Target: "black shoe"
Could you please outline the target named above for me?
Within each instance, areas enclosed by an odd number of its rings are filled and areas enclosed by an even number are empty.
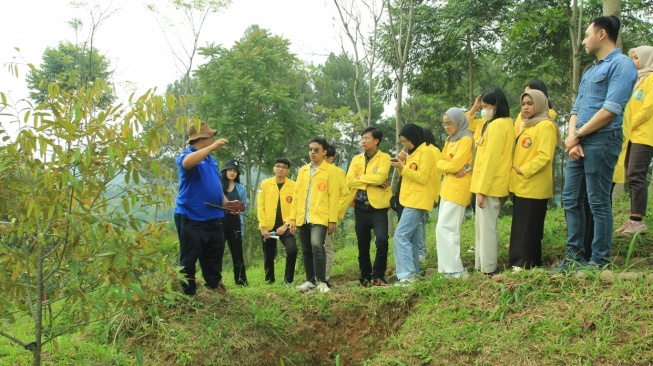
[[[371,285],[371,281],[367,279],[363,279],[359,280],[361,286],[364,287],[369,287]]]
[[[380,277],[378,278],[373,279],[372,284],[374,286],[388,286],[388,283],[384,278]]]

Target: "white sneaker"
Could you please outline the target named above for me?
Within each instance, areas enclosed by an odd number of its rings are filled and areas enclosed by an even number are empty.
[[[626,220],[622,226],[615,230],[615,234],[620,234],[629,227],[630,220]]]
[[[414,279],[406,278],[402,279],[401,279],[394,283],[394,286],[403,287],[405,287],[412,286],[415,281]]]
[[[513,266],[512,269],[512,273],[515,274],[520,272],[524,270],[525,269],[519,266]]]
[[[468,251],[470,253],[474,253],[475,251],[475,247],[473,246],[469,248]]]
[[[322,293],[326,293],[330,291],[330,290],[327,284],[322,282],[318,282],[317,286],[316,287],[317,292]]]
[[[300,292],[307,292],[316,288],[316,285],[309,281],[307,281],[296,287]]]

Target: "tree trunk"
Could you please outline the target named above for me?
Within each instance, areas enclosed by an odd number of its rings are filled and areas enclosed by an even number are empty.
[[[468,62],[468,95],[469,101],[468,105],[473,105],[475,101],[474,84],[474,69],[473,56],[471,42],[471,37],[469,33],[466,36],[466,46]]]
[[[615,16],[621,20],[621,15],[622,5],[621,0],[603,0],[603,15],[608,16],[612,15]],[[620,27],[619,32],[618,38],[616,44],[617,48],[622,49],[622,42],[621,31],[623,27]]]

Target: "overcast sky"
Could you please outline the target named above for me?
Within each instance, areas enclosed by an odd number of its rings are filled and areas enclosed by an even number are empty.
[[[239,39],[250,25],[255,24],[291,41],[291,51],[301,59],[316,63],[323,63],[330,51],[338,53],[340,49],[339,27],[335,19],[337,13],[331,0],[233,0],[232,4],[221,13],[212,15],[203,29],[199,44],[203,46],[208,42],[230,47]],[[158,87],[158,92],[163,92],[167,84],[178,78],[180,74],[173,60],[172,52],[153,13],[146,8],[146,1],[162,8],[167,4],[168,0],[102,0],[95,3],[120,9],[99,27],[94,46],[103,54],[110,58],[118,93],[121,98],[133,91],[141,93],[152,87]],[[26,97],[27,93],[24,78],[26,68],[20,68],[21,78],[16,80],[7,70],[7,63],[18,60],[14,46],[21,49],[20,55],[28,62],[39,66],[45,47],[56,47],[60,41],[76,41],[75,32],[67,23],[75,17],[90,25],[88,10],[71,7],[70,0],[4,0],[2,7],[3,18],[0,22],[0,78],[0,91],[7,93],[15,100]],[[168,18],[181,22],[180,14],[168,13]],[[182,33],[182,27],[177,31],[168,27],[173,35]],[[81,33],[80,39],[86,39],[86,33]]]

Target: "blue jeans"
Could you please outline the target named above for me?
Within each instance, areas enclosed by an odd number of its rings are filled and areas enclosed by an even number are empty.
[[[591,260],[597,264],[603,265],[608,263],[608,256],[611,250],[613,229],[613,220],[610,196],[613,174],[621,147],[623,136],[620,130],[605,132],[597,132],[583,138],[580,143],[584,151],[585,157],[575,161],[568,160],[565,172],[565,180],[562,197],[562,201],[566,216],[567,224],[567,258],[580,262],[584,262],[585,216],[583,201],[586,194],[593,217],[594,225]]]
[[[306,274],[306,280],[315,284],[319,282],[326,282],[326,254],[324,244],[328,229],[327,226],[307,223],[298,228],[303,261]]]
[[[405,207],[403,211],[394,235],[394,251],[397,279],[413,278],[420,274],[419,249],[420,232],[419,227],[428,211]]]

